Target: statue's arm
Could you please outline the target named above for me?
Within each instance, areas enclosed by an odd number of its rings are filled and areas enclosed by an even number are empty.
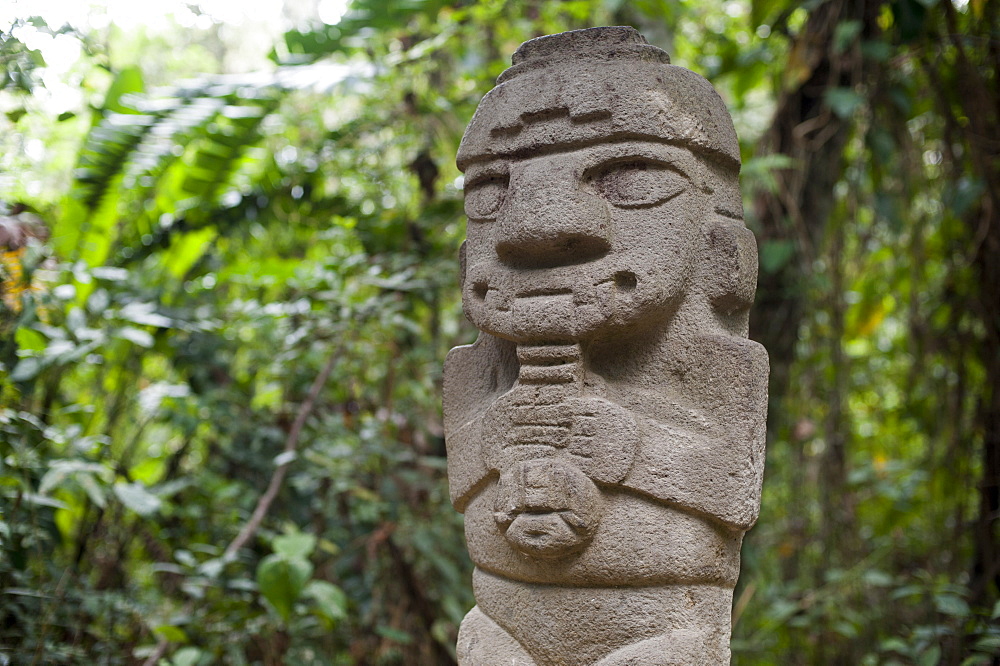
[[[448,463],[448,475],[450,496],[453,504],[458,511],[463,512],[469,501],[477,494],[481,486],[488,478],[490,471],[486,465],[482,450],[483,430],[481,415],[475,417],[455,430],[445,433]]]
[[[762,476],[763,444],[752,436],[732,440],[716,439],[647,420],[641,425],[643,445],[622,485],[669,504],[711,517],[732,529],[745,530],[753,525],[758,516]]]
[[[700,358],[694,358],[688,378],[693,393],[711,427],[664,422],[647,416],[637,417],[641,442],[632,465],[622,485],[670,504],[708,516],[733,529],[746,530],[756,522],[759,511],[764,458],[767,376],[767,356],[761,346],[746,339],[721,337],[708,339]]]
[[[444,423],[450,493],[454,505],[461,513],[490,477],[491,470],[487,467],[483,453],[483,415],[488,407],[514,384],[518,369],[514,344],[482,333],[473,345],[457,347],[449,352],[444,365]]]

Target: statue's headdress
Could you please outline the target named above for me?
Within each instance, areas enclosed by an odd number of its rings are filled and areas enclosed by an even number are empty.
[[[503,156],[519,157],[541,150],[576,147],[616,139],[639,139],[682,145],[709,158],[724,169],[739,171],[739,148],[733,124],[723,102],[707,80],[686,68],[670,65],[668,54],[650,44],[634,28],[618,26],[586,29],[542,37],[525,42],[513,55],[512,66],[499,76],[496,87],[484,97],[464,136],[456,160],[462,171],[470,164]]]

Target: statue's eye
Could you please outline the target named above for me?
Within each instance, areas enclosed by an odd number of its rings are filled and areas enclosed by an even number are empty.
[[[660,163],[644,160],[618,161],[598,168],[589,178],[599,194],[615,206],[623,208],[639,208],[656,206],[670,200],[684,191],[689,183],[688,179],[681,173]]]
[[[471,219],[488,219],[494,217],[503,203],[506,195],[509,183],[509,175],[496,175],[477,181],[465,189],[465,207],[466,215]]]

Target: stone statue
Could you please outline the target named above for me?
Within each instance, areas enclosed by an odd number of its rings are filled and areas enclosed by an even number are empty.
[[[734,128],[721,99],[704,78],[677,66],[630,27],[605,27],[557,34],[527,41],[480,105],[463,138],[457,162],[464,174],[468,236],[461,253],[463,310],[482,333],[473,345],[452,349],[445,364],[445,425],[452,501],[464,515],[477,603],[461,625],[457,651],[462,666],[729,664],[732,592],[739,573],[741,538],[758,516],[763,465],[768,360],[764,349],[746,337],[757,272],[756,241],[744,225],[738,182],[740,159]]]

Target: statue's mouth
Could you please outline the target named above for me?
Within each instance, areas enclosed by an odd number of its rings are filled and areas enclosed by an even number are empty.
[[[526,554],[544,558],[554,558],[571,554],[582,549],[590,540],[590,534],[587,527],[593,530],[593,526],[578,527],[583,522],[571,511],[553,511],[548,512],[520,513],[513,518],[504,532],[504,536],[513,547]]]
[[[590,302],[595,298],[610,297],[619,294],[626,295],[636,289],[638,282],[636,274],[630,271],[619,271],[608,277],[588,284],[582,280],[572,287],[564,286],[535,286],[518,289],[485,280],[478,280],[473,284],[472,292],[476,299],[499,311],[509,311],[514,302],[538,301],[532,305],[543,305],[545,301],[560,301],[566,299],[578,304]]]
[[[514,340],[529,341],[545,337],[559,341],[579,340],[598,332],[613,318],[633,310],[636,302],[653,285],[645,284],[641,273],[631,270],[620,261],[606,260],[587,264],[535,270],[512,270],[493,260],[485,260],[468,268],[466,290],[466,310],[477,326],[494,334]]]
[[[570,295],[574,292],[569,288],[536,288],[522,291],[516,294],[516,298],[531,298]]]

